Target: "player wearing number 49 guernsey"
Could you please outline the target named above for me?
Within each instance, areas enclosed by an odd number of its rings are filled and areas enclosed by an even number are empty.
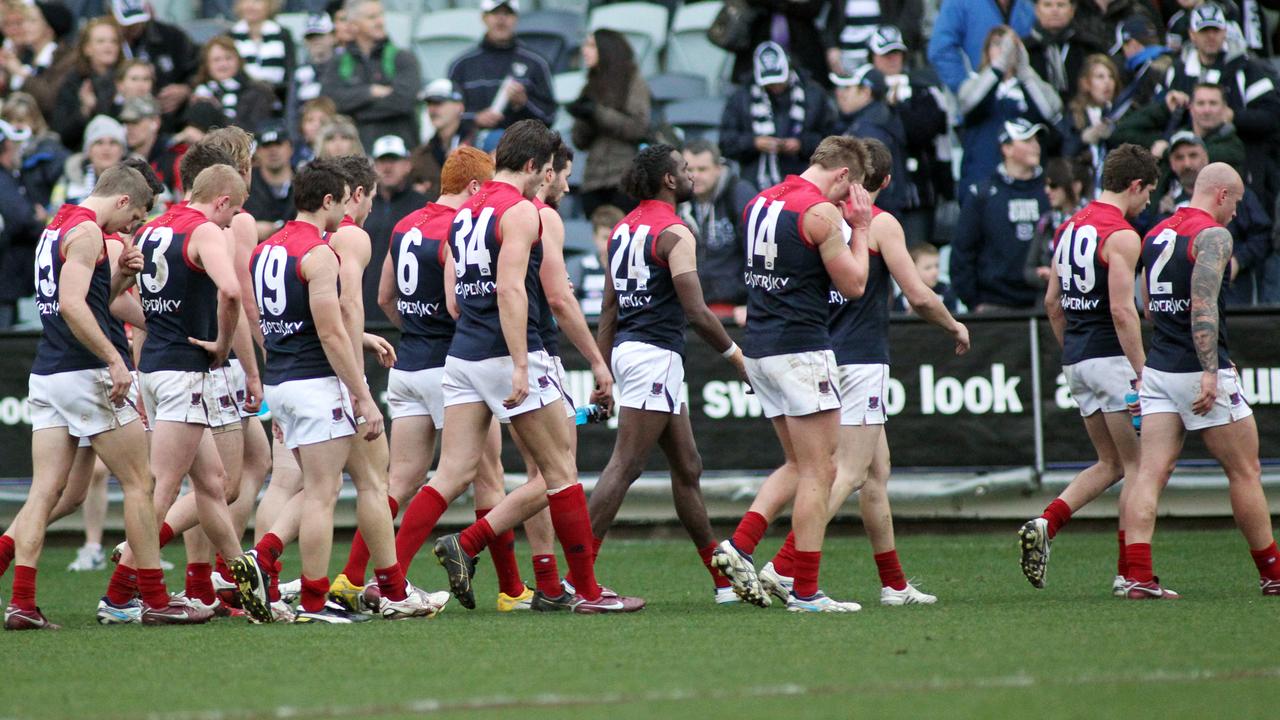
[[[1099,460],[1081,472],[1039,517],[1027,521],[1019,530],[1022,572],[1034,587],[1043,589],[1053,537],[1074,514],[1124,477],[1129,479],[1120,496],[1121,513],[1138,468],[1139,448],[1131,414],[1137,410],[1134,404],[1145,357],[1138,312],[1134,300],[1134,278],[1141,248],[1139,236],[1126,219],[1138,215],[1146,206],[1159,173],[1155,158],[1143,147],[1125,143],[1108,154],[1103,167],[1101,195],[1059,227],[1054,249],[1052,274],[1044,301],[1053,331],[1063,349],[1063,371]],[[1122,523],[1118,531],[1119,557],[1113,592],[1123,586],[1125,529]]]
[[[1153,573],[1151,549],[1158,500],[1179,455],[1187,431],[1201,430],[1201,439],[1226,473],[1235,521],[1247,541],[1264,596],[1280,596],[1280,553],[1274,540],[1268,505],[1261,483],[1257,427],[1228,354],[1222,293],[1232,252],[1232,237],[1223,224],[1230,221],[1245,190],[1239,174],[1225,163],[1212,163],[1199,172],[1190,203],[1151,230],[1143,242],[1141,261],[1146,277],[1147,307],[1155,327],[1140,387],[1143,435],[1140,468],[1124,502],[1122,524],[1126,534],[1126,569],[1122,595],[1130,599],[1165,599],[1179,597],[1161,585]]]

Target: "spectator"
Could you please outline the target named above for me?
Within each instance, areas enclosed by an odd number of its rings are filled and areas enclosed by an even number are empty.
[[[1041,148],[1036,136],[1046,128],[1023,119],[1004,122],[999,138],[999,147],[1003,161],[988,178],[968,188],[952,244],[950,279],[960,300],[974,312],[1027,309],[1035,306],[1037,290],[1025,280],[1023,269],[1036,224],[1050,208],[1041,178]]]
[[[105,115],[98,115],[90,121],[84,133],[84,150],[69,157],[65,163],[63,176],[53,190],[50,211],[54,210],[65,203],[77,204],[89,196],[102,172],[123,160],[126,154],[126,130],[118,121]]]
[[[411,156],[412,166],[411,181],[417,191],[430,198],[438,195],[441,171],[446,157],[457,147],[475,145],[477,132],[474,122],[464,118],[464,106],[461,92],[456,89],[450,80],[441,78],[431,82],[424,90],[423,95],[429,121],[433,131],[432,137],[425,143],[413,149]]]
[[[283,123],[277,120],[268,120],[258,129],[256,140],[255,162],[248,196],[243,208],[255,218],[260,242],[267,239],[295,216],[293,184],[294,170],[291,164],[293,152],[291,141]]]
[[[601,205],[611,204],[627,211],[637,203],[619,190],[620,179],[635,157],[637,145],[648,137],[650,125],[650,91],[636,64],[630,44],[620,32],[600,28],[587,36],[582,48],[583,65],[587,68],[587,82],[579,97],[565,109],[573,116],[572,139],[573,145],[587,153],[580,194],[584,212],[589,216]]]
[[[831,4],[831,0],[747,0],[748,4],[761,11],[750,27],[749,42],[744,50],[736,54],[732,74],[733,82],[745,86],[752,80],[754,69],[754,50],[763,42],[774,42],[792,56],[796,65],[811,79],[825,82],[829,71],[826,40],[817,29],[816,20]]]
[[[1118,30],[1121,54],[1124,59],[1124,88],[1117,97],[1118,115],[1122,115],[1131,108],[1144,107],[1154,99],[1166,75],[1174,60],[1172,52],[1166,47],[1159,44],[1159,36],[1155,26],[1145,16],[1137,15],[1122,23]]]
[[[408,179],[412,168],[406,144],[398,135],[389,135],[377,139],[372,148],[375,168],[378,176],[377,191],[364,227],[371,239],[371,255],[368,268],[382,268],[395,224],[402,218],[426,204],[427,198],[413,189]],[[366,272],[364,278],[364,293],[366,321],[385,322],[385,317],[376,303],[380,272]]]
[[[1087,56],[1107,51],[1104,42],[1080,33],[1072,23],[1078,0],[1035,0],[1035,23],[1030,31],[1023,38],[1030,60],[1031,67],[1058,93],[1063,103],[1068,102],[1077,88],[1077,82]]]
[[[300,109],[300,119],[296,129],[299,140],[295,148],[292,164],[296,171],[315,157],[315,148],[320,147],[319,138],[322,131],[337,115],[336,107],[331,99],[322,96],[305,102]]]
[[[1034,21],[1034,12],[1031,0],[943,0],[934,25],[927,52],[929,62],[936,70],[943,83],[955,93],[973,73],[973,69],[986,66],[988,61],[989,35],[997,26],[1009,26],[1019,36],[1029,33]]]
[[[911,195],[915,188],[908,179],[898,183],[897,178],[909,178],[906,163],[906,133],[899,115],[885,103],[888,87],[883,74],[870,63],[857,68],[849,78],[832,73],[830,80],[836,87],[837,107],[840,113],[837,126],[839,134],[879,140],[886,146],[892,158],[891,175],[894,181],[879,194],[876,205],[900,218],[908,208],[919,206],[919,197]]]
[[[169,138],[161,134],[161,115],[158,102],[149,95],[127,99],[118,118],[125,128],[127,146],[130,153],[146,160],[156,173],[158,178],[167,186],[172,187],[174,179],[163,165],[161,161],[169,145]]]
[[[1193,11],[1199,6],[1204,4],[1209,0],[1176,0],[1179,9],[1170,16],[1166,23],[1165,44],[1177,53],[1187,47],[1190,39],[1190,27]],[[1214,4],[1221,8],[1226,22],[1227,39],[1228,43],[1235,42],[1241,52],[1245,51],[1244,33],[1239,24],[1240,14],[1237,4],[1226,0],[1213,0]]]
[[[896,26],[884,25],[877,29],[870,41],[871,63],[884,75],[888,90],[885,100],[901,120],[906,137],[905,160],[907,175],[895,175],[892,185],[901,186],[907,197],[914,199],[915,205],[908,203],[907,208],[899,218],[909,243],[933,237],[934,212],[940,198],[954,199],[955,191],[950,162],[951,146],[948,131],[947,101],[931,71],[906,72],[906,59],[909,48]]]
[[[113,16],[123,32],[128,56],[148,60],[156,69],[156,96],[166,117],[171,124],[177,124],[180,110],[191,94],[191,84],[197,70],[200,58],[199,49],[183,31],[176,26],[153,19],[146,0],[112,0]]]
[[[828,71],[843,75],[871,60],[871,39],[879,28],[888,26],[896,28],[907,46],[920,48],[925,11],[923,0],[832,0],[825,24],[824,41],[827,48]]]
[[[1059,96],[1030,67],[1026,51],[1017,35],[1007,26],[998,26],[989,33],[983,48],[983,61],[980,71],[971,74],[960,88],[957,99],[962,117],[962,137],[963,155],[960,173],[961,187],[967,187],[989,177],[999,162],[998,141],[1007,121],[1022,117],[1050,126],[1057,122],[1062,105]]]
[[[66,160],[70,153],[62,144],[57,134],[51,131],[34,98],[27,93],[15,92],[5,99],[0,117],[16,130],[19,137],[26,133],[29,138],[22,142],[20,175],[28,200],[43,209],[48,207],[53,188],[62,174]]]
[[[598,208],[590,217],[593,241],[597,253],[582,255],[579,266],[579,273],[573,282],[584,314],[589,317],[597,317],[600,313],[605,292],[605,284],[608,280],[607,247],[615,226],[626,216],[619,207],[606,205]]]
[[[706,139],[694,139],[687,143],[683,152],[693,183],[693,199],[678,210],[694,230],[697,239],[696,256],[699,279],[707,306],[722,319],[732,318],[737,308],[746,305],[746,290],[742,274],[745,262],[742,241],[743,212],[756,193],[750,184],[740,179],[734,169],[723,162],[718,147]]]
[[[448,73],[454,87],[463,95],[466,115],[481,129],[506,128],[515,122],[526,119],[538,119],[550,126],[555,120],[556,106],[552,90],[549,67],[541,56],[522,45],[515,36],[520,6],[519,0],[481,0],[480,7],[486,32],[478,46],[455,59]]]
[[[148,96],[153,96],[155,88],[155,68],[148,62],[137,58],[123,60],[117,67],[115,75],[115,83],[116,95],[112,102],[117,111],[122,109],[124,101],[130,98]]]
[[[216,103],[231,124],[247,129],[255,128],[266,119],[278,113],[279,103],[270,86],[252,79],[246,74],[244,65],[233,40],[225,35],[211,39],[202,49],[200,66],[193,95],[193,102],[208,101]]]
[[[295,42],[290,32],[273,19],[280,10],[281,0],[236,0],[235,9],[238,19],[229,32],[243,61],[244,71],[250,79],[267,84],[282,102],[287,98],[288,79],[293,77],[296,63]]]
[[[178,196],[183,194],[179,165],[182,157],[190,146],[198,142],[212,129],[225,126],[226,120],[221,111],[211,103],[205,102],[189,103],[184,113],[180,128],[172,137],[157,163],[161,169],[158,173],[168,179],[170,189]]]
[[[1159,22],[1159,17],[1151,5],[1150,0],[1076,0],[1077,4],[1074,24],[1079,35],[1090,38],[1100,48],[1109,48],[1118,36],[1117,29],[1125,20],[1136,15],[1144,17],[1154,24]]]
[[[1224,162],[1230,164],[1245,178],[1246,158],[1245,145],[1238,135],[1235,127],[1228,119],[1232,112],[1227,105],[1224,86],[1201,82],[1191,89],[1191,101],[1187,107],[1187,116],[1190,120],[1190,131],[1205,142],[1211,162]],[[1171,141],[1164,136],[1166,128],[1179,126],[1166,104],[1154,103],[1149,107],[1129,114],[1118,127],[1113,139],[1117,142],[1132,142],[1149,146],[1155,156],[1163,159]]]
[[[0,119],[0,270],[3,274],[0,278],[0,329],[7,329],[16,322],[18,299],[31,294],[32,272],[35,245],[47,216],[31,201],[19,176],[21,169],[21,146],[31,138],[30,131],[17,128]]]
[[[959,303],[949,284],[940,280],[940,253],[937,247],[927,242],[921,242],[911,247],[910,254],[921,280],[941,298],[944,305],[952,314],[960,311]],[[904,295],[900,291],[895,294],[894,307],[895,311],[909,314],[913,312]]]
[[[9,74],[9,91],[25,90],[36,98],[42,114],[52,113],[60,82],[70,66],[66,59],[73,56],[74,47],[64,41],[75,28],[75,19],[65,5],[59,2],[40,2],[29,4],[20,2],[8,3],[5,12],[21,19],[21,29],[13,35],[6,26],[4,45],[0,49],[0,66]]]
[[[81,30],[74,54],[73,68],[65,75],[58,93],[52,124],[66,146],[73,148],[81,146],[86,123],[95,115],[112,111],[115,95],[114,72],[121,59],[122,36],[120,30],[108,17],[91,20]]]
[[[347,116],[337,115],[322,127],[318,136],[314,154],[319,158],[331,158],[349,155],[361,155],[365,153],[364,146],[354,123]]]
[[[1083,167],[1067,158],[1059,157],[1050,159],[1044,166],[1044,185],[1050,208],[1037,222],[1033,239],[1029,245],[1024,270],[1024,277],[1028,285],[1042,292],[1053,275],[1051,266],[1057,229],[1086,204],[1092,188],[1085,182],[1092,175],[1092,169]],[[1042,296],[1037,294],[1037,302],[1042,301]]]
[[[304,29],[304,40],[307,52],[307,62],[300,65],[292,74],[291,93],[286,104],[286,117],[289,127],[297,127],[299,123],[300,106],[321,97],[320,71],[333,58],[335,47],[334,27],[330,15],[323,13],[313,13],[308,15]],[[300,143],[298,148],[305,147],[305,143]]]
[[[320,76],[323,93],[333,99],[339,113],[350,116],[358,125],[361,144],[368,145],[381,135],[395,135],[407,143],[417,143],[418,127],[414,106],[421,83],[418,63],[412,52],[395,47],[386,37],[384,8],[379,0],[348,0],[345,9],[347,21],[351,24],[355,37],[324,69]]]
[[[836,122],[822,87],[792,70],[786,53],[779,44],[769,41],[759,45],[755,52],[754,82],[739,88],[728,99],[721,120],[720,143],[723,154],[741,164],[744,178],[759,189],[779,183],[785,175],[803,173],[814,150]]]
[[[1067,157],[1074,158],[1090,167],[1093,177],[1091,185],[1095,188],[1101,187],[1101,175],[1103,164],[1109,145],[1108,141],[1115,129],[1115,109],[1113,102],[1118,85],[1118,70],[1112,59],[1101,53],[1088,56],[1077,83],[1077,92],[1068,105],[1067,112],[1061,125],[1064,137],[1062,154]]]

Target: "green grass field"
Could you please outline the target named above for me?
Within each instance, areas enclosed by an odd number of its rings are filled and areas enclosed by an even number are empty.
[[[500,615],[492,608],[496,590],[491,566],[483,557],[477,591],[482,607],[469,613],[453,603],[438,619],[349,626],[255,626],[227,619],[197,628],[98,627],[91,613],[108,575],[63,573],[74,552],[62,547],[46,553],[40,579],[40,604],[63,632],[0,634],[0,718],[153,718],[157,720],[244,718],[422,717],[571,718],[957,717],[1082,718],[1108,717],[1275,718],[1280,704],[1280,598],[1263,601],[1241,538],[1232,531],[1164,530],[1156,541],[1156,568],[1186,599],[1178,602],[1130,603],[1109,597],[1115,550],[1112,534],[1066,530],[1055,545],[1047,590],[1035,591],[1020,576],[1013,527],[1000,534],[914,535],[900,539],[906,571],[941,598],[935,607],[880,608],[873,562],[863,537],[835,537],[824,556],[823,586],[831,595],[863,601],[865,611],[851,616],[796,616],[775,608],[714,607],[707,578],[689,542],[617,541],[605,544],[600,575],[612,587],[648,598],[649,608],[630,617]],[[427,588],[443,587],[443,573],[428,555],[415,564],[410,578]],[[763,560],[778,547],[779,538],[767,538],[756,555]],[[181,582],[178,571],[169,573],[172,590]]]

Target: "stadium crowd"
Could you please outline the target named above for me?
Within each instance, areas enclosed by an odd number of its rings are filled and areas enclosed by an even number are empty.
[[[1109,150],[1129,141],[1148,147],[1161,159],[1160,189],[1136,227],[1143,233],[1185,203],[1197,172],[1209,162],[1226,161],[1241,172],[1250,188],[1235,220],[1230,305],[1280,302],[1280,267],[1273,222],[1280,193],[1280,99],[1273,62],[1278,0],[732,0],[707,26],[723,70],[700,68],[710,79],[673,71],[676,48],[634,50],[636,27],[582,29],[596,2],[568,0],[454,0],[483,21],[482,38],[432,75],[420,62],[434,51],[418,31],[399,47],[400,23],[431,18],[426,0],[256,0],[203,0],[193,21],[179,25],[165,14],[182,4],[141,0],[2,0],[0,59],[0,327],[33,323],[31,260],[41,228],[62,204],[83,200],[102,171],[131,154],[148,160],[175,200],[182,195],[176,167],[187,148],[215,126],[237,125],[256,135],[254,181],[247,205],[264,240],[292,217],[293,175],[311,159],[364,151],[376,161],[379,189],[367,223],[379,267],[395,222],[439,194],[440,168],[449,150],[467,144],[491,151],[510,124],[533,117],[561,130],[584,160],[571,182],[576,193],[563,206],[577,290],[589,314],[599,306],[603,273],[595,252],[614,223],[635,205],[617,187],[623,170],[646,142],[667,141],[682,145],[695,177],[695,199],[680,209],[700,237],[698,261],[707,301],[720,317],[743,319],[741,210],[756,191],[804,168],[821,138],[840,133],[880,139],[894,155],[893,182],[878,204],[901,220],[920,270],[953,311],[1029,309],[1042,302],[1056,226],[1099,193],[1101,166]],[[366,306],[377,321],[376,272],[366,278]],[[674,112],[688,104],[721,112],[719,120]],[[548,43],[547,18],[562,21],[559,43]],[[681,10],[680,0],[668,0],[663,11]]]

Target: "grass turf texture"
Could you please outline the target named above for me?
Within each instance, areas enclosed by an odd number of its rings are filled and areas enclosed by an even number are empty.
[[[647,597],[650,607],[634,616],[612,617],[503,615],[495,611],[496,583],[487,557],[481,558],[475,612],[454,603],[434,621],[368,622],[357,626],[255,626],[233,619],[193,628],[98,627],[92,608],[106,585],[107,573],[64,573],[74,551],[64,548],[47,551],[39,581],[41,606],[64,631],[0,634],[0,718],[152,717],[163,720],[207,718],[476,716],[489,718],[844,717],[910,713],[914,717],[1168,717],[1273,718],[1280,696],[1280,598],[1262,599],[1243,541],[1235,531],[1163,531],[1157,538],[1155,563],[1169,585],[1185,594],[1181,602],[1126,602],[1110,597],[1116,540],[1109,533],[1065,531],[1054,545],[1046,590],[1036,591],[1021,577],[1013,525],[999,534],[906,536],[899,541],[906,571],[941,599],[935,607],[881,608],[874,565],[864,537],[833,537],[824,556],[823,585],[836,598],[861,600],[865,611],[849,616],[799,616],[774,608],[714,607],[707,576],[688,541],[616,541],[605,543],[600,565],[603,580],[617,589]],[[446,583],[427,546],[409,575],[417,584],[436,590]],[[762,565],[780,542],[770,537],[756,555]],[[170,590],[180,589],[182,573],[168,572]],[[293,550],[286,557],[286,574],[298,570]],[[335,573],[346,547],[337,546]],[[12,572],[2,581],[6,600]]]

